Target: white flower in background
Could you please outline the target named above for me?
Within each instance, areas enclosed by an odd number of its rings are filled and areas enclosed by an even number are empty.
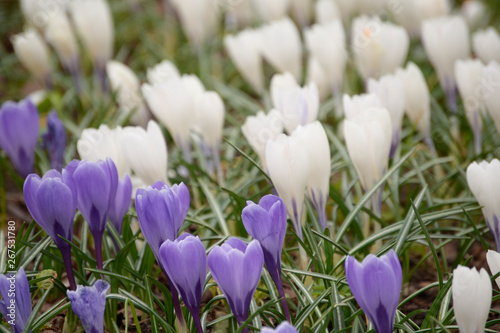
[[[227,6],[225,15],[225,25],[228,30],[237,30],[237,28],[244,28],[250,26],[255,16],[254,9],[253,0],[243,0],[235,2],[230,0],[226,0],[229,2],[229,6]]]
[[[284,101],[287,95],[292,92],[295,88],[300,87],[297,82],[294,76],[290,72],[286,72],[282,74],[274,74],[271,79],[270,86],[270,90],[272,102],[275,109],[282,111],[284,107]]]
[[[304,34],[307,47],[310,53],[319,63],[330,83],[331,90],[335,92],[337,98],[340,94],[340,90],[342,85],[347,58],[345,35],[344,29],[340,20],[336,20],[323,25],[314,24],[310,29],[305,29]]]
[[[460,11],[470,28],[475,28],[481,25],[486,21],[487,17],[487,9],[482,1],[475,0],[463,1]]]
[[[264,81],[262,63],[262,57],[260,36],[260,32],[250,29],[245,29],[237,34],[224,37],[224,45],[231,59],[234,63],[237,69],[248,82],[256,92],[261,93],[264,89]]]
[[[214,166],[217,171],[220,172],[220,157],[219,150],[222,137],[222,133],[224,124],[225,108],[224,104],[221,98],[216,92],[210,91],[206,91],[199,95],[196,100],[196,110],[195,123],[193,129],[201,138],[202,142],[201,146],[204,153],[208,172],[212,172]]]
[[[139,80],[133,71],[129,67],[122,63],[117,61],[112,60],[107,63],[107,73],[112,90],[117,92],[116,98],[121,112],[125,115],[133,114],[130,119],[133,124],[146,127],[150,117],[140,91],[140,84]]]
[[[254,6],[261,19],[265,22],[270,22],[274,21],[279,20],[285,17],[290,5],[291,0],[271,0],[273,1],[265,0],[253,0]]]
[[[152,112],[159,121],[166,126],[173,138],[177,146],[183,151],[184,157],[187,162],[191,162],[190,143],[190,134],[196,115],[196,98],[205,91],[203,85],[197,76],[193,75],[184,75],[181,77],[174,77],[167,81],[153,85],[147,84],[142,84],[142,92]]]
[[[487,108],[489,114],[493,120],[497,129],[497,130],[500,135],[500,85],[499,87],[500,79],[500,66],[496,61],[492,61],[485,67],[483,73],[482,92],[484,99],[485,104]]]
[[[69,0],[59,0],[55,1],[39,0],[20,0],[20,6],[24,17],[27,22],[32,26],[36,27],[38,31],[43,31],[46,27],[46,26],[54,17],[65,13],[66,11]]]
[[[456,102],[456,83],[454,79],[454,65],[456,60],[469,58],[470,54],[469,31],[464,19],[460,16],[442,17],[428,20],[423,22],[422,27],[422,40],[424,47],[429,59],[437,73],[440,81],[441,86],[447,95],[448,107],[455,112],[457,107]]]
[[[340,10],[342,18],[342,20],[346,26],[353,14],[358,11],[359,5],[359,0],[334,0],[338,6]]]
[[[360,114],[363,110],[367,109],[376,108],[383,108],[382,103],[378,96],[372,92],[368,94],[363,94],[350,96],[344,93],[343,100],[343,108],[345,113],[345,117],[349,119],[354,117]]]
[[[500,271],[500,253],[497,252],[493,250],[488,250],[486,256],[487,262],[491,272],[493,276],[499,273]],[[500,288],[500,276],[498,277],[497,277],[495,281],[498,287]]]
[[[300,80],[302,72],[302,45],[298,29],[290,18],[287,17],[281,20],[273,22],[260,28],[260,36],[262,43],[262,48],[261,50],[266,60],[280,73],[288,72],[292,73],[297,80]]]
[[[348,152],[352,162],[360,179],[361,185],[365,191],[370,190],[381,178],[387,169],[392,138],[392,126],[389,112],[384,108],[365,108],[353,116],[349,117],[344,120],[344,135]],[[379,217],[381,211],[382,187],[377,194],[372,197],[372,208],[375,214]]]
[[[382,75],[391,73],[403,64],[407,56],[409,47],[409,38],[408,34],[404,28],[389,23],[383,22],[377,17],[362,16],[355,19],[352,26],[352,43],[355,63],[359,73],[365,81],[370,77],[378,77]]]
[[[459,265],[453,272],[452,290],[453,302],[453,307],[456,321],[461,333],[471,333],[484,332],[486,323],[490,309],[492,296],[492,287],[489,275],[483,267],[479,273],[476,268],[470,268]]]
[[[401,81],[403,85],[405,93],[405,110],[408,117],[413,124],[423,136],[425,142],[431,151],[434,152],[435,150],[431,135],[431,129],[430,122],[431,118],[430,93],[423,74],[418,66],[411,62],[409,62],[405,69],[401,68],[396,71],[396,75]]]
[[[317,24],[324,25],[337,20],[342,19],[340,10],[335,0],[318,0],[315,4],[315,16]]]
[[[371,79],[368,80],[368,92],[377,95],[383,107],[389,111],[391,118],[393,135],[392,140],[390,156],[392,157],[400,142],[400,137],[405,108],[405,91],[402,81],[395,75],[384,75],[379,80]]]
[[[11,40],[15,53],[22,65],[38,79],[44,82],[48,88],[52,87],[49,51],[47,46],[41,36],[33,29],[30,29],[22,33],[13,36]]]
[[[127,127],[123,128],[120,138],[120,143],[128,164],[135,174],[138,177],[147,185],[152,185],[157,181],[168,182],[167,173],[167,148],[165,139],[159,126],[155,121],[150,120],[147,126],[147,131],[140,127]]]
[[[492,27],[490,27],[485,30],[478,31],[473,34],[472,41],[474,52],[483,62],[487,64],[492,61],[500,62],[500,37],[497,31]]]
[[[116,166],[120,179],[126,174],[130,174],[130,168],[121,145],[120,138],[122,131],[121,127],[110,129],[107,125],[103,124],[97,129],[91,128],[87,128],[83,130],[79,139],[78,139],[76,147],[81,160],[88,160],[96,163],[99,160],[104,160],[108,157],[112,159]]]
[[[417,11],[420,16],[422,20],[426,20],[432,18],[444,16],[448,15],[451,11],[452,7],[450,0],[419,0],[414,2],[417,7]]]
[[[175,8],[180,18],[183,29],[190,42],[194,49],[199,50],[204,42],[205,42],[215,34],[217,23],[217,16],[216,7],[212,0],[173,0],[172,4]]]
[[[392,12],[396,22],[404,27],[411,37],[419,37],[421,34],[421,26],[422,22],[428,19],[436,17],[445,16],[450,13],[451,7],[449,0],[400,0],[397,7]]]
[[[497,250],[500,250],[500,165],[500,161],[494,158],[491,162],[483,161],[480,163],[474,162],[469,165],[466,173],[468,186],[480,205],[483,206],[482,209],[485,219],[496,242]]]
[[[268,142],[277,138],[283,131],[283,126],[280,114],[275,110],[271,110],[267,115],[263,111],[259,111],[256,116],[248,116],[245,121],[242,127],[242,132],[246,139],[258,156],[261,161],[264,170],[267,172],[266,153],[266,147]]]
[[[163,61],[147,70],[147,79],[149,83],[153,85],[162,83],[167,81],[173,78],[179,78],[180,74],[177,68],[173,63],[168,60],[163,60]]]
[[[304,126],[299,126],[293,135],[299,138],[299,140],[305,143],[307,153],[309,162],[309,172],[307,184],[307,190],[306,195],[313,204],[318,214],[320,224],[323,230],[327,227],[326,208],[326,203],[329,195],[329,191],[331,170],[331,158],[329,142],[325,131],[319,120]]]
[[[356,0],[357,4],[356,5],[358,11],[362,14],[371,15],[376,14],[384,10],[388,10],[386,8],[388,4],[388,0]]]
[[[476,60],[458,60],[455,64],[455,74],[458,90],[462,98],[463,104],[465,108],[467,119],[473,130],[474,135],[475,149],[476,154],[480,154],[481,150],[482,117],[484,109],[484,103],[482,93],[483,72],[484,66],[480,60],[474,59]]]
[[[70,2],[70,13],[77,31],[87,51],[93,60],[95,72],[100,81],[102,89],[107,90],[106,79],[106,63],[111,59],[113,50],[114,32],[113,21],[110,9],[106,0],[74,0]]]
[[[277,139],[268,141],[266,149],[266,158],[269,175],[276,190],[279,196],[284,202],[286,206],[288,214],[294,226],[295,231],[302,240],[302,221],[304,209],[304,196],[309,176],[309,163],[306,143],[297,135],[288,136],[282,133]]]
[[[281,114],[282,121],[288,134],[290,134],[300,125],[305,125],[313,122],[317,120],[319,109],[319,90],[314,82],[302,87],[297,87],[284,96],[282,109],[277,109]]]
[[[310,56],[308,60],[307,69],[307,80],[306,80],[308,84],[315,83],[318,88],[320,100],[324,100],[328,97],[331,92],[331,85],[330,81],[325,72],[319,63],[314,57]]]
[[[293,16],[299,25],[303,27],[309,25],[312,16],[313,8],[313,0],[291,0],[291,11]]]

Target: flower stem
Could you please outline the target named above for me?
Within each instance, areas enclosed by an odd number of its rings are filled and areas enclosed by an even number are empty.
[[[70,286],[70,290],[76,290],[76,285],[73,270],[71,258],[71,247],[69,246],[65,246],[65,248],[61,248],[59,249],[62,255],[67,274]]]
[[[97,264],[97,268],[100,270],[103,270],[102,248],[102,234],[99,238],[99,236],[93,235],[94,236],[95,248],[95,255]]]
[[[274,281],[277,288],[278,294],[281,300],[281,304],[287,321],[291,323],[292,323],[291,317],[290,314],[285,295],[283,287],[283,283],[282,283],[281,279],[276,279],[278,280]]]
[[[201,322],[199,309],[191,309],[190,312],[192,316],[196,329],[198,333],[203,333],[203,328]]]
[[[181,326],[185,329],[186,325],[184,318],[182,314],[182,310],[180,305],[178,293],[174,285],[170,279],[168,275],[162,267],[162,270],[167,279],[168,285],[172,298],[174,306],[174,310],[177,318]]]

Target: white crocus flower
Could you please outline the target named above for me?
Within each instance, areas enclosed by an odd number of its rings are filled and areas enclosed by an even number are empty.
[[[278,110],[281,114],[283,124],[288,134],[292,134],[295,129],[300,125],[305,125],[313,122],[317,120],[319,108],[319,92],[315,83],[311,83],[303,87],[297,87],[284,97],[282,110]]]
[[[308,198],[313,204],[318,214],[320,224],[323,230],[327,227],[326,208],[326,204],[329,194],[329,190],[331,170],[331,158],[329,142],[325,130],[318,120],[312,123],[304,126],[299,126],[293,135],[297,137],[305,144],[308,155],[309,165],[309,172],[307,184],[307,190],[306,194]]]
[[[478,31],[474,33],[472,39],[473,49],[475,53],[483,62],[487,64],[492,61],[500,62],[500,37],[497,31],[492,27],[490,27],[485,30]]]
[[[266,60],[280,73],[288,72],[292,73],[297,80],[300,80],[302,72],[302,45],[298,29],[290,18],[286,17],[279,21],[273,22],[260,28],[260,36],[262,43],[262,48],[261,50]]]
[[[229,35],[224,38],[224,45],[231,59],[240,73],[249,83],[256,92],[262,93],[264,86],[264,81],[262,65],[262,57],[260,36],[260,32],[250,29],[246,29],[235,35]]]
[[[460,10],[461,13],[470,28],[472,29],[476,28],[486,21],[487,17],[487,9],[485,5],[481,1],[475,0],[470,0],[462,3]]]
[[[384,107],[390,112],[393,132],[390,156],[392,157],[396,149],[400,142],[400,137],[405,108],[405,91],[402,81],[395,75],[384,75],[379,80],[371,79],[368,80],[368,92],[377,95],[383,107]]]
[[[289,8],[291,0],[271,0],[273,1],[265,0],[253,0],[254,6],[261,19],[265,22],[270,22],[282,19],[286,14]]]
[[[427,20],[422,25],[422,40],[424,47],[429,59],[437,73],[440,81],[441,86],[447,95],[448,106],[452,111],[456,111],[456,83],[454,77],[454,65],[457,60],[470,58],[469,31],[464,19],[460,16],[454,16],[452,17],[444,17]]]
[[[282,111],[284,107],[284,101],[287,95],[293,91],[299,86],[294,76],[290,72],[286,72],[282,74],[275,74],[271,79],[270,86],[270,90],[272,102],[275,109]]]
[[[349,119],[354,117],[360,114],[362,110],[374,108],[379,108],[383,107],[382,103],[380,99],[377,95],[373,93],[363,94],[350,96],[344,93],[343,100],[343,108],[345,113],[345,117]]]
[[[485,68],[483,72],[482,93],[484,100],[486,106],[489,114],[493,120],[496,126],[498,132],[500,135],[500,88],[499,84],[500,80],[500,65],[496,62],[492,60]]]
[[[319,93],[320,97],[320,100],[324,100],[328,97],[331,92],[331,83],[324,70],[319,63],[314,57],[310,56],[308,60],[307,69],[307,83],[315,83],[318,88]]]
[[[276,190],[279,196],[284,202],[286,206],[288,214],[293,223],[296,232],[299,238],[303,239],[302,228],[302,221],[304,210],[304,196],[308,180],[309,172],[309,163],[306,143],[297,136],[288,136],[281,134],[277,139],[268,141],[266,149],[266,158],[269,175]]]
[[[492,287],[489,275],[483,267],[479,273],[476,268],[470,268],[459,265],[453,272],[452,290],[453,302],[453,307],[456,321],[459,327],[460,333],[473,333],[484,332],[486,323],[490,309],[492,294]]]
[[[179,70],[177,68],[172,62],[167,60],[163,60],[163,61],[147,70],[147,79],[149,83],[153,85],[162,83],[167,81],[173,78],[179,78],[180,76]]]
[[[500,272],[500,253],[497,252],[493,250],[488,250],[486,256],[487,262],[493,276]],[[500,276],[498,277],[497,277],[495,281],[498,287],[500,288]]]
[[[291,11],[293,16],[298,23],[302,27],[307,26],[310,22],[313,10],[313,0],[291,0]]]
[[[392,12],[397,23],[405,27],[411,37],[420,37],[421,33],[421,26],[422,22],[431,18],[439,17],[448,15],[451,9],[451,6],[449,0],[400,0],[397,7]]]
[[[335,0],[318,0],[315,4],[315,14],[316,22],[320,25],[325,25],[329,23],[337,20],[342,19],[340,10]]]

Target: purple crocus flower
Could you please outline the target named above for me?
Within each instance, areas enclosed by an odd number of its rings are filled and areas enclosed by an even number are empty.
[[[47,118],[47,132],[42,135],[43,145],[48,151],[51,163],[51,167],[57,170],[61,170],[64,164],[64,153],[66,146],[67,138],[65,129],[63,124],[59,118],[56,111],[52,110],[49,114]]]
[[[262,249],[257,240],[251,241],[248,246],[242,241],[236,238],[230,238],[221,246],[217,246],[212,249],[208,256],[208,265],[213,277],[224,294],[239,325],[246,321],[251,301],[258,285],[262,271],[264,259]],[[246,327],[243,332],[247,331]]]
[[[8,322],[15,333],[22,333],[32,312],[31,301],[31,297],[29,283],[27,277],[23,268],[21,268],[15,275],[11,273],[4,275],[0,275],[0,293],[2,297],[0,301],[0,312],[5,320]]]
[[[106,224],[110,208],[115,197],[118,181],[118,175],[116,167],[111,159],[107,157],[106,161],[91,162],[86,160],[81,161],[75,160],[70,163],[66,169],[69,172],[62,174],[67,179],[71,178],[74,182],[77,193],[77,207],[80,211],[87,222],[90,230],[94,238],[97,265],[98,269],[103,269],[102,256],[102,239]]]
[[[248,233],[259,242],[262,248],[267,269],[277,288],[279,296],[282,300],[281,301],[285,315],[288,321],[291,322],[290,315],[286,301],[281,278],[281,254],[286,232],[287,222],[287,216],[285,204],[278,196],[272,195],[266,195],[260,200],[258,205],[248,200],[247,205],[243,210],[242,215],[243,224]]]
[[[198,333],[203,333],[203,330],[200,319],[200,308],[204,285],[207,272],[207,259],[205,249],[199,237],[196,237],[189,234],[184,234],[174,241],[167,240],[160,246],[160,256],[161,262],[172,282],[179,293],[192,316],[196,326]]]
[[[92,287],[78,285],[76,291],[67,291],[67,296],[71,303],[72,310],[79,318],[86,333],[104,333],[104,315],[106,300],[106,292],[110,287],[109,283],[103,280],[97,280]]]
[[[38,224],[52,239],[61,252],[66,269],[71,289],[74,290],[76,286],[73,273],[71,258],[71,246],[58,236],[61,236],[71,242],[73,235],[73,224],[76,211],[77,201],[77,194],[75,185],[72,179],[64,176],[68,172],[64,169],[62,175],[56,170],[50,170],[41,178],[35,174],[29,175],[25,181],[23,189],[26,205],[31,215]]]
[[[360,264],[354,257],[348,256],[345,263],[346,279],[354,297],[373,325],[377,333],[393,333],[395,316],[400,296],[402,285],[402,268],[398,257],[392,249],[389,253],[378,258],[370,253]]]
[[[112,201],[111,206],[109,212],[109,219],[113,224],[116,230],[121,234],[122,232],[122,225],[124,217],[128,211],[131,202],[132,190],[132,183],[129,176],[125,174],[122,180],[119,179],[114,200]]]
[[[184,326],[184,319],[183,319],[177,291],[161,262],[159,253],[161,245],[167,240],[172,241],[176,239],[181,226],[186,216],[190,203],[190,196],[187,187],[182,183],[169,187],[164,183],[159,181],[145,189],[138,189],[136,193],[136,199],[135,204],[140,227],[145,239],[149,244],[158,263],[166,276],[173,301],[176,315],[180,323]]]
[[[21,176],[25,177],[34,171],[35,151],[38,138],[39,126],[39,120],[38,111],[35,105],[29,99],[25,99],[17,103],[10,101],[4,102],[0,109],[0,148],[5,151],[10,158],[14,166]]]
[[[294,326],[287,322],[284,322],[274,329],[268,328],[269,327],[264,327],[261,331],[261,333],[298,333],[297,329]]]

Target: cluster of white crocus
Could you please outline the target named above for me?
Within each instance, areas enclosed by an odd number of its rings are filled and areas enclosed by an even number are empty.
[[[360,16],[354,20],[352,27],[352,50],[356,66],[360,74],[365,81],[371,77],[377,77],[394,72],[398,67],[402,66],[407,56],[409,47],[409,37],[404,28],[386,22],[382,22],[379,17]]]
[[[478,31],[473,34],[472,41],[473,48],[474,52],[484,63],[488,63],[492,61],[500,62],[500,37],[497,31],[492,27],[490,27],[485,30]]]
[[[396,22],[404,27],[411,37],[419,37],[421,34],[421,26],[423,21],[433,18],[448,15],[451,9],[450,0],[400,0],[397,7],[392,12]]]
[[[469,58],[470,54],[469,31],[467,25],[461,16],[450,16],[431,19],[422,23],[422,39],[425,50],[429,59],[438,75],[440,83],[447,96],[448,106],[452,111],[456,111],[456,85],[454,77],[454,65],[457,60]]]
[[[483,75],[482,89],[484,101],[488,111],[496,126],[498,132],[500,135],[500,66],[498,62],[492,61],[484,68]]]

